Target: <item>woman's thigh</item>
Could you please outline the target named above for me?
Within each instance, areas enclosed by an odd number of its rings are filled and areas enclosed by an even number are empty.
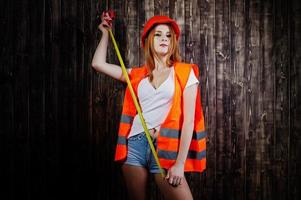
[[[148,171],[144,167],[128,165],[129,164],[123,164],[122,169],[126,184],[128,190],[128,194],[131,200],[132,199],[137,199],[142,200],[147,199],[146,196],[146,191],[148,175]]]
[[[183,200],[189,200],[193,199],[189,186],[185,178],[184,179],[181,185],[179,185],[176,187],[174,187],[167,182],[167,180],[163,179],[161,175],[159,174],[155,174],[155,177],[156,183],[158,186],[161,192],[165,198],[167,200],[171,199],[174,200],[178,200],[176,199]]]

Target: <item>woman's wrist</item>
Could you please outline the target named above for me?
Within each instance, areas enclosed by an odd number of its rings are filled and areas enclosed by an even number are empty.
[[[107,36],[109,34],[108,30],[105,30],[101,29],[102,34]]]
[[[176,163],[175,164],[179,166],[184,166],[185,165],[185,161],[180,160],[176,160]]]

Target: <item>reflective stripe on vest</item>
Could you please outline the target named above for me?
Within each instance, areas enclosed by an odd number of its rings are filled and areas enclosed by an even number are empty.
[[[172,160],[175,160],[177,158],[178,152],[172,151],[158,150],[158,156],[161,158]],[[200,160],[206,157],[206,150],[200,152],[192,151],[188,151],[188,153],[187,158]]]

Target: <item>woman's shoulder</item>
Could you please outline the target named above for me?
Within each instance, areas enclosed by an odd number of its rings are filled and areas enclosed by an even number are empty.
[[[189,73],[192,68],[197,76],[199,72],[199,70],[198,65],[193,63],[179,62],[177,62],[174,64],[175,70],[178,74],[189,74]]]
[[[146,71],[147,71],[147,69],[145,65],[141,65],[143,66],[135,66],[131,68],[131,72],[140,73]]]
[[[145,65],[141,65],[143,66],[135,66],[131,68],[129,72],[130,72],[130,75],[132,78],[137,77],[143,76],[147,73],[147,69]]]
[[[195,70],[193,71],[198,71],[198,67],[197,65],[193,63],[177,62],[175,64],[174,62],[174,67],[176,72],[183,73],[185,74],[186,73],[190,72],[191,69]]]
[[[190,76],[191,69],[192,70],[193,70],[196,77],[198,77],[198,66],[196,64],[190,63],[180,62],[178,62],[174,64],[175,69],[175,73],[178,78],[180,84],[182,88],[182,89],[186,87],[185,86]]]
[[[180,62],[175,62],[174,64],[175,68],[187,68],[188,69],[198,67],[197,64],[192,63]]]

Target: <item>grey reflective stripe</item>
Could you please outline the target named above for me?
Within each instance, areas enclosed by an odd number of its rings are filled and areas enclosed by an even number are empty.
[[[176,160],[177,156],[178,153],[176,152],[170,151],[158,150],[158,157],[161,158],[172,160]],[[187,158],[200,160],[206,157],[206,150],[199,152],[193,151],[189,151],[187,157]]]
[[[126,142],[126,137],[122,136],[118,136],[118,140],[117,143],[120,144],[124,144],[125,146]]]
[[[177,157],[177,152],[167,151],[162,150],[158,150],[158,157],[161,158],[172,160],[175,160]]]
[[[180,131],[176,129],[162,128],[160,130],[160,136],[171,138],[179,138],[180,134]]]
[[[193,151],[189,151],[188,153],[188,157],[187,155],[188,158],[200,160],[206,157],[206,150],[199,152]]]
[[[197,140],[200,140],[206,137],[207,136],[207,132],[205,131],[201,131],[203,132],[197,132],[194,136],[193,138]]]
[[[121,115],[121,120],[120,121],[124,123],[129,123],[129,125],[132,121],[134,117],[127,115]]]
[[[160,136],[171,138],[180,138],[180,131],[176,129],[162,128],[160,130]],[[194,132],[193,135],[193,139],[200,140],[206,137],[207,136],[207,132],[206,131],[202,131],[200,132],[196,132],[198,133]]]

